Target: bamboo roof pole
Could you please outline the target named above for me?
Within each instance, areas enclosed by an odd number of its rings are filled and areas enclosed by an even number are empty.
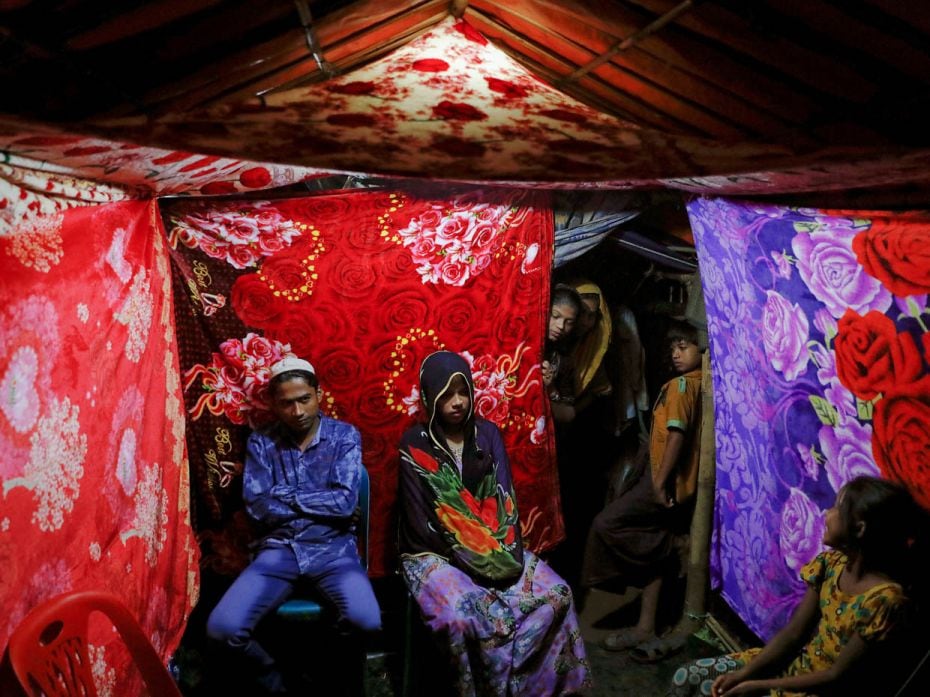
[[[570,74],[558,81],[561,83],[572,82],[611,60],[615,55],[632,47],[642,40],[675,20],[679,16],[692,8],[698,0],[685,0],[640,30],[623,39],[599,56],[588,63],[578,68]]]
[[[305,33],[307,47],[310,51],[320,71],[327,79],[334,76],[336,72],[334,68],[326,59],[319,41],[316,35],[316,31],[308,0],[295,0],[295,5],[299,15],[301,25]]]

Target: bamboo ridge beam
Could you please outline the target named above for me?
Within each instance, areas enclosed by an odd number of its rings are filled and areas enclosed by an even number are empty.
[[[295,4],[305,34],[307,46],[311,53],[317,65],[320,72],[327,78],[331,77],[336,73],[332,66],[328,61],[323,54],[322,48],[316,34],[312,14],[307,0],[295,0]]]
[[[643,39],[654,33],[676,19],[680,15],[691,9],[695,4],[695,0],[685,0],[677,6],[658,18],[642,29],[617,43],[607,51],[587,64],[580,67],[559,82],[569,82],[574,81],[600,66],[608,62],[617,54],[630,48]]]

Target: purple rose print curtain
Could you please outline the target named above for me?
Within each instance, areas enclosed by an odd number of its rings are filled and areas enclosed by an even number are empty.
[[[897,214],[786,208],[698,198],[688,208],[699,254],[706,298],[714,384],[718,475],[712,571],[725,599],[755,633],[766,639],[785,624],[804,589],[797,571],[822,549],[823,515],[844,482],[860,474],[878,475],[904,482],[924,505],[930,508],[930,308],[930,214]]]

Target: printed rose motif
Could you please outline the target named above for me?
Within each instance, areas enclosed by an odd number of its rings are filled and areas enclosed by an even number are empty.
[[[478,505],[478,516],[489,529],[494,530],[498,528],[498,502],[495,495],[491,495],[481,500]]]
[[[872,450],[877,464],[885,475],[906,485],[919,503],[930,510],[930,435],[930,377],[926,376],[919,381],[887,395],[876,404],[873,416],[873,428]]]
[[[923,369],[921,357],[913,338],[907,331],[899,334],[893,321],[881,313],[872,311],[861,317],[850,309],[840,320],[835,345],[837,374],[841,382],[857,396],[864,400],[870,400],[896,386],[914,381]]]
[[[482,45],[487,45],[487,39],[470,24],[463,20],[458,22],[454,25],[454,29],[456,30],[469,40]]]
[[[487,119],[486,113],[469,104],[443,100],[433,107],[432,111],[435,118],[451,121],[479,121]]]
[[[281,343],[286,342],[294,354],[304,357],[311,356],[315,348],[319,346],[319,337],[316,331],[302,311],[293,311],[286,314],[280,322],[265,330],[269,338]]]
[[[270,367],[281,358],[292,355],[289,345],[264,338],[254,333],[249,333],[242,339],[229,339],[221,344],[219,352],[214,352],[209,365],[196,364],[184,374],[184,386],[185,392],[199,378],[204,392],[189,411],[195,420],[200,418],[205,410],[217,416],[224,415],[234,424],[248,424],[253,427],[267,422],[271,416],[265,388],[270,379]]]
[[[500,549],[500,544],[491,534],[489,529],[481,522],[464,516],[451,506],[442,502],[436,509],[436,513],[443,525],[453,533],[457,541],[465,548],[480,555],[485,555]]]
[[[239,180],[242,185],[248,188],[262,188],[271,183],[272,179],[270,172],[265,167],[256,167],[247,169],[240,173]]]
[[[404,290],[393,295],[383,308],[379,317],[380,325],[387,330],[401,332],[412,327],[422,327],[430,314],[429,302],[421,294],[411,290]]]
[[[921,224],[896,224],[888,220],[874,219],[870,228],[853,238],[852,247],[858,260],[868,274],[879,281],[897,296],[915,295],[930,292],[930,250],[926,228]]]
[[[415,447],[410,447],[409,450],[417,465],[427,472],[432,473],[436,473],[439,468],[439,463],[429,454],[422,450]]]
[[[304,220],[311,221],[313,226],[317,229],[329,226],[342,220],[351,215],[350,205],[346,197],[342,196],[325,194],[283,201],[278,204],[282,213],[286,217],[293,217]],[[392,204],[386,202],[385,207]]]
[[[373,265],[366,259],[343,259],[338,260],[331,271],[330,276],[334,291],[345,297],[352,298],[364,298],[369,296],[375,287],[378,280],[377,273]]]
[[[533,386],[541,383],[537,365],[533,365],[520,381],[518,377],[521,362],[527,355],[529,348],[526,343],[520,343],[513,355],[503,355],[496,357],[487,354],[475,359],[469,352],[462,352],[462,356],[469,362],[475,387],[475,401],[474,410],[477,415],[503,427],[511,413],[510,404],[514,399],[525,396]]]
[[[826,459],[825,466],[829,481],[835,492],[839,490],[844,484],[858,475],[879,476],[879,469],[875,462],[869,446],[872,439],[872,428],[867,425],[861,425],[854,418],[843,418],[836,427],[825,426],[820,429],[819,436],[821,448]]]
[[[446,61],[439,59],[421,59],[413,61],[411,68],[419,72],[443,72],[449,69],[449,65]]]
[[[330,346],[316,362],[319,374],[325,376],[328,388],[335,391],[350,390],[363,378],[364,369],[361,361],[364,357],[355,350]]]
[[[792,488],[782,510],[779,537],[779,546],[786,565],[795,572],[799,572],[802,567],[813,559],[822,549],[822,540],[825,528],[822,512],[801,489]]]
[[[800,233],[793,238],[792,246],[801,278],[817,300],[823,303],[834,317],[839,318],[850,308],[859,312],[866,312],[870,310],[886,311],[891,303],[891,294],[875,278],[868,275],[860,265],[851,247],[853,230],[847,221],[840,221],[834,224],[819,221],[812,224],[813,230],[809,233]]]
[[[288,255],[278,255],[268,259],[261,267],[260,279],[268,283],[269,287],[288,297],[299,297],[307,292],[311,278],[311,269],[304,260]]]
[[[231,290],[231,302],[234,310],[243,323],[251,327],[264,328],[277,324],[282,318],[286,310],[286,302],[280,298],[276,297],[270,288],[254,274],[248,274],[237,277]]]
[[[301,235],[301,231],[293,221],[286,219],[270,203],[260,202],[255,204],[245,203],[215,205],[208,203],[199,203],[191,206],[188,213],[170,219],[172,227],[168,240],[174,248],[179,243],[193,249],[199,249],[211,257],[221,259],[238,269],[256,266],[259,260],[278,251]]]
[[[794,380],[803,373],[808,364],[809,358],[806,345],[809,337],[809,323],[804,313],[797,305],[790,302],[774,291],[766,291],[767,298],[763,311],[763,342],[767,356],[774,369],[783,372],[786,380]]]
[[[464,286],[471,277],[478,275],[500,248],[502,234],[514,221],[514,208],[510,206],[497,206],[485,203],[470,203],[456,199],[450,208],[436,203],[410,221],[406,227],[398,231],[402,243],[409,251],[424,284],[428,283]]]
[[[523,87],[510,81],[492,77],[485,77],[489,89],[493,92],[503,95],[506,99],[516,99],[525,97],[530,93]]]

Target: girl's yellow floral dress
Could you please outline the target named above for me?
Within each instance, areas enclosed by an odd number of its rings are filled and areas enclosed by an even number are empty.
[[[837,551],[826,551],[802,568],[801,577],[809,586],[819,589],[821,617],[815,634],[784,672],[786,676],[804,674],[829,668],[835,661],[843,648],[854,634],[858,634],[867,642],[884,640],[898,622],[907,600],[903,588],[896,582],[881,583],[860,594],[848,594],[839,589],[838,581],[848,561],[846,555]],[[673,687],[669,694],[675,697],[687,695],[710,695],[711,684],[719,675],[737,670],[749,662],[760,652],[762,648],[756,648],[716,658],[701,659],[678,669],[673,677]],[[791,692],[778,689],[770,692],[770,697],[817,697],[808,693]]]

